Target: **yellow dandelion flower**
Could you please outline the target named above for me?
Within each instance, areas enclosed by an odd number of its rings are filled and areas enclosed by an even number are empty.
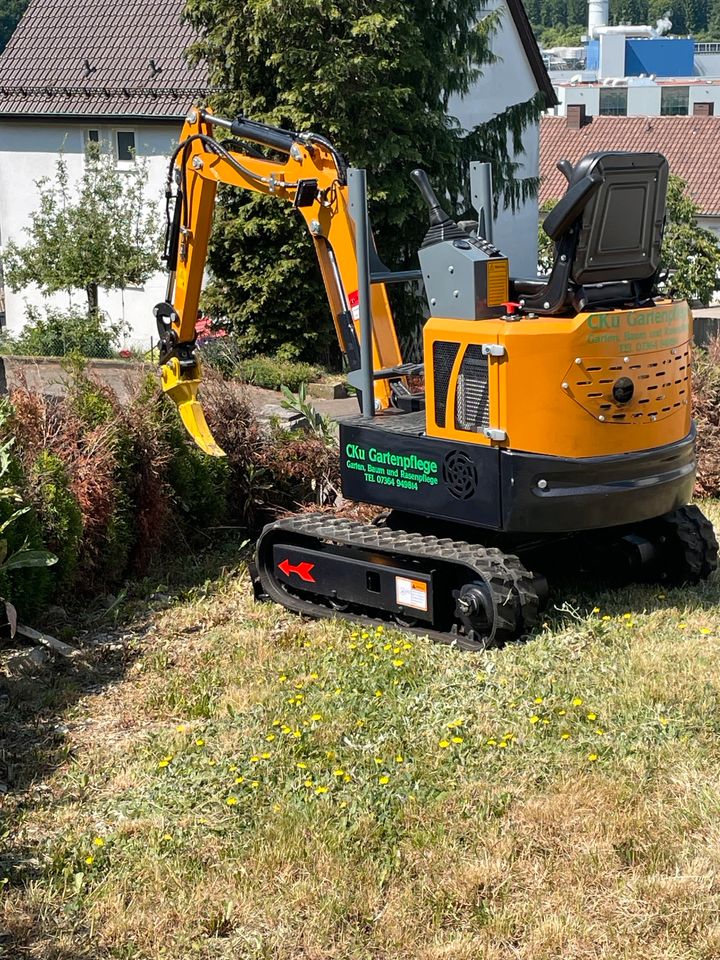
[[[381,757],[376,757],[375,756],[374,761],[377,765],[381,765],[384,763],[384,759]]]
[[[351,638],[357,638],[359,635],[357,631],[351,633]]]
[[[507,741],[503,740],[498,744],[498,748],[506,749],[508,745]]]
[[[589,712],[588,714],[587,712],[587,720],[591,721],[595,721],[597,719],[597,715],[593,712]]]
[[[595,614],[601,613],[600,612],[600,608],[596,606],[592,609],[592,613]]]
[[[404,660],[398,658],[392,661],[392,665],[397,668],[401,668],[404,664]]]
[[[268,734],[270,735],[266,736],[266,741],[269,742],[273,742],[276,738],[275,734]]]
[[[291,733],[291,729],[288,725],[284,724],[286,725],[282,725],[281,730],[282,733],[287,735]]]
[[[622,619],[627,620],[631,620],[632,618],[632,614],[628,612],[627,612],[622,615]]]
[[[343,777],[343,782],[350,782],[352,779],[351,775],[347,774],[346,773]]]
[[[576,706],[580,706],[584,703],[583,702],[582,698],[578,697],[575,697],[572,701],[572,705],[578,707]]]
[[[161,837],[161,840],[165,842],[169,842],[173,839],[171,835],[167,833]]]
[[[508,732],[507,732],[503,735],[503,739],[507,740],[511,740],[514,736],[514,732],[510,731]]]
[[[93,844],[97,847],[101,848],[105,845],[105,841],[102,837],[96,836],[93,840]]]
[[[445,739],[441,739],[439,742],[439,746],[444,749],[449,747],[451,742]]]
[[[453,736],[451,739],[453,743],[458,744],[460,744],[464,742],[464,738],[459,736]]]
[[[495,746],[497,743],[496,739],[492,738],[491,738],[486,741],[487,745],[491,746]]]
[[[328,791],[328,787],[326,786],[318,786],[315,790],[316,795],[321,795],[327,793]]]
[[[404,762],[404,757],[400,754],[399,754],[394,757],[395,762],[399,764]]]
[[[239,776],[235,779],[235,783],[238,784],[240,784],[244,782],[244,778],[243,776]]]
[[[448,729],[453,729],[462,726],[464,722],[464,718],[459,717],[455,719],[447,724]]]
[[[704,635],[707,635],[711,633],[711,629],[707,627],[704,627],[700,628],[700,633]]]
[[[567,711],[564,709],[562,709],[558,711],[558,716],[565,716]]]
[[[529,722],[532,724],[536,724],[540,721],[540,717],[539,716],[534,714],[529,718]]]
[[[256,780],[253,781],[251,781],[250,785],[252,789],[256,789],[260,786],[260,782]]]
[[[344,776],[345,772],[342,768],[338,768],[334,770],[333,771],[333,775],[337,777],[341,777]]]
[[[210,759],[209,761],[208,759],[208,765],[211,766],[215,766],[217,763],[218,762],[214,759]]]
[[[389,643],[384,644],[383,649],[384,651],[388,651],[392,650],[393,646],[393,644],[388,642]]]
[[[604,729],[598,727],[594,730],[595,734],[601,736],[605,733]]]
[[[187,728],[186,727],[186,726],[182,724],[175,727],[176,731],[176,732],[181,733],[185,732]]]
[[[310,777],[304,781],[304,786],[308,788],[309,788],[313,786],[313,781]]]
[[[369,634],[365,631],[363,631],[361,635],[361,637],[363,640],[367,640],[369,638]]]
[[[204,746],[205,742],[203,738],[197,738],[195,741],[195,745],[199,747],[200,747]]]
[[[587,758],[590,762],[594,762],[598,760],[598,755],[595,753],[590,753]]]
[[[296,767],[299,769],[307,769],[307,763],[303,762],[304,761],[300,761],[296,763]]]
[[[539,696],[534,699],[534,703],[540,705],[538,704],[542,704],[544,702],[543,697],[542,697]]]
[[[237,771],[238,768],[236,764],[231,764],[228,768],[229,772],[233,772]]]
[[[376,690],[374,694],[375,698],[379,698],[383,696],[383,691],[379,690]]]
[[[667,718],[663,717],[659,717],[659,721],[662,726],[667,726],[669,722]]]
[[[610,621],[612,619],[610,615],[603,615],[601,619],[604,622]]]
[[[292,735],[295,738],[299,738],[303,735],[302,734],[301,730],[297,729],[293,730]]]
[[[380,777],[379,778],[378,782],[382,785],[384,785],[388,784],[390,779],[388,775],[384,775]]]
[[[401,652],[401,648],[400,646],[397,646],[393,647],[393,652],[394,654],[398,654]]]
[[[158,768],[165,768],[168,766],[172,759],[172,757],[164,757],[164,758],[160,760],[157,764]]]
[[[314,672],[310,674],[310,679],[315,680],[319,679],[319,674],[315,672]]]
[[[226,798],[226,805],[231,806],[237,805],[238,801],[236,797],[231,795]]]
[[[90,855],[86,857],[84,861],[87,865],[91,866],[94,862],[94,856]]]
[[[542,723],[547,725],[548,724],[550,723],[550,719],[548,718],[542,718]]]
[[[383,625],[378,625],[376,628],[376,632],[380,634],[384,633],[384,629]]]
[[[326,758],[330,760],[331,760],[335,759],[336,755],[335,751],[329,750],[330,751],[326,751]]]
[[[260,761],[260,757],[256,755],[254,755],[249,758],[251,763],[257,763]]]
[[[266,751],[261,754],[261,758],[265,760],[270,759],[272,755],[271,751]]]
[[[371,650],[375,647],[373,641],[368,641],[365,645],[367,650]]]
[[[565,731],[561,733],[561,739],[564,740],[568,740],[570,737],[570,733]]]
[[[349,649],[354,650],[358,649],[357,648],[357,644],[356,643],[353,643],[349,644]]]
[[[311,715],[311,720],[315,722],[319,722],[323,720],[323,715],[319,713],[315,713]]]
[[[413,645],[408,642],[406,642],[402,644],[402,648],[404,651],[408,651],[413,649]]]

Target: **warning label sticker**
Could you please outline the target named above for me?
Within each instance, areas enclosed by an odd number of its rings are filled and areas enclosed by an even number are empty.
[[[358,321],[359,319],[359,294],[357,290],[348,293],[348,302],[353,320]]]
[[[427,583],[422,581],[396,576],[396,601],[398,605],[415,609],[427,612],[428,608],[427,589]]]
[[[488,261],[487,266],[487,302],[489,306],[495,306],[503,304],[507,301],[509,296],[508,263],[507,259],[503,258]]]

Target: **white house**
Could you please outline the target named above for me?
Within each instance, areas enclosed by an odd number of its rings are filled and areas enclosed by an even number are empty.
[[[190,27],[181,20],[182,0],[32,0],[0,59],[0,243],[26,240],[25,230],[38,204],[37,179],[53,176],[60,151],[64,154],[71,179],[81,175],[88,139],[110,143],[120,170],[132,163],[133,154],[146,159],[148,168],[148,196],[157,208],[159,227],[163,215],[162,202],[168,161],[188,106],[207,93],[207,73],[204,67],[190,67],[183,54],[194,38]],[[118,292],[100,291],[99,305],[114,320],[124,319],[131,325],[131,341],[148,345],[156,329],[151,307],[165,296],[165,278],[159,272],[142,287]],[[46,302],[37,288],[28,288],[17,294],[5,288],[5,323],[10,332],[20,330],[25,320],[25,305]],[[67,306],[67,296],[57,295],[51,299],[55,306]]]
[[[555,93],[521,0],[493,0],[487,4],[487,9],[501,9],[501,24],[491,43],[497,62],[488,67],[465,98],[452,98],[448,112],[457,117],[463,127],[468,130],[491,119],[509,107],[527,101],[538,93],[544,94],[546,109],[557,105]],[[494,226],[493,243],[509,256],[511,275],[534,277],[537,270],[537,240],[538,200],[530,200],[514,211],[501,208]],[[514,157],[519,165],[517,177],[539,177],[539,124],[528,125],[523,136],[524,154]]]
[[[71,179],[81,176],[88,139],[111,144],[119,169],[129,166],[134,155],[147,161],[149,173],[148,194],[157,206],[159,223],[168,161],[189,105],[208,93],[207,72],[202,66],[190,67],[183,54],[193,38],[191,29],[181,19],[183,0],[32,0],[0,60],[0,242],[22,241],[38,202],[37,179],[53,176],[60,151],[64,154]],[[504,9],[501,24],[492,45],[499,62],[489,67],[468,96],[451,102],[450,109],[466,130],[488,120],[512,104],[525,102],[541,91],[549,108],[557,102],[521,0],[490,0]],[[124,320],[131,326],[130,342],[148,345],[156,330],[151,308],[165,296],[165,278],[159,272],[141,287],[118,292],[100,291],[99,306],[114,320]],[[517,275],[535,274],[537,202],[528,202],[514,214],[502,210],[495,228],[495,243],[511,256],[511,270]],[[17,293],[4,289],[4,323],[12,333],[24,325],[26,304],[39,305],[47,302],[36,287]],[[520,176],[536,177],[539,172],[539,131],[534,124],[525,133]],[[56,306],[67,307],[67,295],[56,295],[51,302]],[[3,293],[0,277],[0,321]]]

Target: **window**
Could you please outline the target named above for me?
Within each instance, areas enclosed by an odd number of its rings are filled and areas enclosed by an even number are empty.
[[[661,86],[661,107],[660,112],[662,116],[688,115],[689,111],[689,86]]]
[[[116,155],[119,163],[125,163],[132,162],[135,158],[135,135],[134,131],[122,130],[116,131]]]
[[[97,129],[89,129],[87,132],[87,141],[93,143],[100,143],[100,131]]]
[[[599,115],[627,116],[627,87],[621,87],[613,88],[609,87],[601,87],[599,93]]]

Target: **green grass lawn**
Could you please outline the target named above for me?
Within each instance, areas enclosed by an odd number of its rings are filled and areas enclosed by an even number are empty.
[[[89,669],[7,682],[0,718],[11,775],[0,832],[0,958],[171,960],[383,960],[388,957],[427,960],[586,960],[709,960],[720,955],[720,581],[684,589],[639,588],[555,595],[543,626],[529,642],[475,656],[391,630],[364,631],[342,621],[304,623],[276,607],[254,604],[246,577],[228,575],[188,592],[168,609],[141,614],[123,651],[101,659]]]

